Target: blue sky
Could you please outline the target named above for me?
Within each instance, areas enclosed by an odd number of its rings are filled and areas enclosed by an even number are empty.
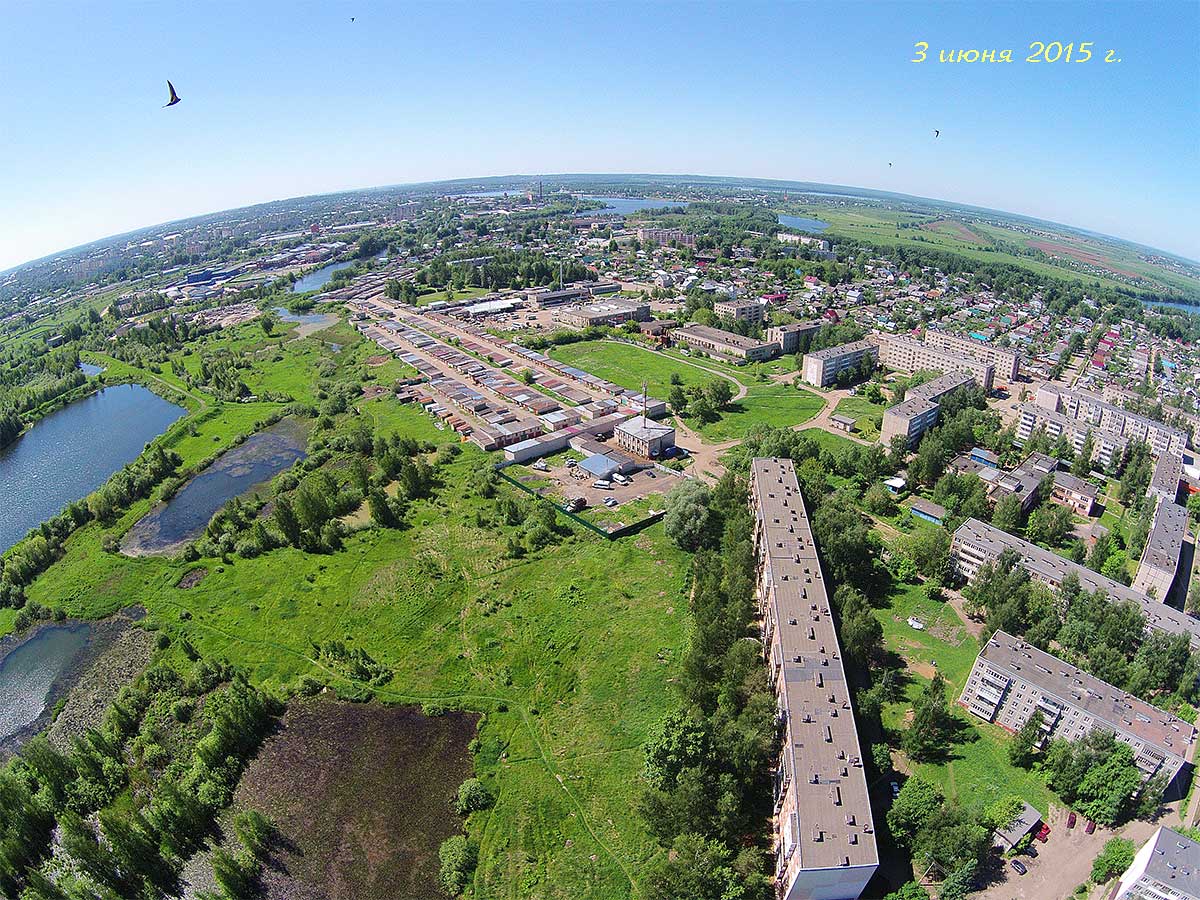
[[[98,238],[154,223],[271,199],[381,184],[513,173],[652,172],[767,177],[855,185],[978,204],[1076,225],[1200,258],[1200,105],[1200,3],[637,3],[552,3],[213,2],[67,3],[13,0],[5,5],[0,81],[0,268]],[[1022,63],[1029,40],[1094,41],[1095,58],[1084,64]],[[1013,48],[1012,65],[938,64],[938,48]],[[164,110],[166,77],[173,80],[184,103]],[[929,62],[909,63],[918,40],[931,44]],[[1111,46],[1123,62],[1100,61]]]

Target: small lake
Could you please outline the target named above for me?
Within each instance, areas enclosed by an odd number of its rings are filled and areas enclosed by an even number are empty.
[[[1200,305],[1193,305],[1182,303],[1163,301],[1143,301],[1143,305],[1151,307],[1157,306],[1168,307],[1185,311],[1194,314],[1200,315]]]
[[[625,215],[645,209],[659,209],[665,207],[684,208],[689,205],[689,201],[679,201],[656,198],[633,198],[594,196],[587,196],[582,199],[594,201],[601,201],[607,203],[606,207],[599,209],[581,210],[579,215]]]
[[[104,371],[104,367],[81,361],[78,365],[78,367],[86,376],[94,376],[98,375]]]
[[[333,274],[337,271],[353,266],[358,260],[349,260],[325,265],[305,275],[294,282],[291,289],[293,293],[302,293],[321,289],[332,280]]]
[[[130,529],[122,543],[122,552],[132,556],[173,554],[203,534],[213,515],[230,500],[238,496],[245,496],[264,486],[276,475],[306,456],[307,437],[305,427],[294,419],[284,419],[227,451],[206,469],[194,477],[173,497],[165,503],[160,503]]]
[[[824,230],[829,227],[829,223],[817,219],[786,215],[778,215],[778,224],[788,227],[811,232],[819,232]]]
[[[138,457],[146,445],[186,412],[144,387],[132,384],[109,387],[47,415],[15,442],[0,452],[0,552],[12,547],[32,528],[58,513],[64,506],[91,493],[118,470]]]
[[[77,622],[42,626],[32,637],[18,643],[11,636],[5,643],[16,644],[0,661],[0,748],[16,739],[40,718],[45,711],[54,688],[72,665],[81,658],[91,634],[90,623]]]
[[[337,315],[328,313],[310,312],[299,313],[293,312],[284,307],[276,307],[272,310],[282,322],[288,323],[313,324],[330,324],[337,320]]]

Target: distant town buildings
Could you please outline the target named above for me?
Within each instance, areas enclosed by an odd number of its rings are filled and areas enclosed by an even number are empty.
[[[607,299],[559,309],[554,315],[555,320],[563,324],[579,328],[586,328],[596,326],[616,326],[628,321],[642,322],[650,320],[650,307],[648,303],[639,303],[613,299]]]
[[[1035,711],[1042,711],[1042,740],[1057,738],[1075,741],[1097,728],[1109,731],[1133,750],[1136,765],[1146,779],[1161,774],[1169,785],[1193,758],[1196,730],[1191,724],[1093,676],[1083,670],[1002,631],[997,631],[979,653],[959,702],[978,717],[1015,732],[1021,728]]]
[[[878,868],[879,859],[859,738],[830,603],[807,513],[791,459],[757,458],[751,462],[751,500],[755,521],[754,546],[759,563],[757,589],[769,677],[779,703],[782,739],[774,780],[774,869],[779,900],[855,900]]]
[[[695,236],[687,233],[680,229],[671,229],[647,227],[637,229],[636,233],[637,239],[642,245],[660,246],[675,244],[686,247],[695,247],[696,240]]]

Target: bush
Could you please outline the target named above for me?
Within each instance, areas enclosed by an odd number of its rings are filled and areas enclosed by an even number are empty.
[[[477,861],[477,852],[464,835],[454,835],[443,842],[439,849],[440,867],[440,881],[445,890],[453,896],[461,895],[469,882]]]
[[[1103,849],[1094,861],[1091,876],[1092,880],[1097,883],[1102,883],[1124,872],[1132,862],[1135,854],[1134,844],[1128,839],[1114,837],[1107,841]]]
[[[476,778],[470,778],[463,782],[458,791],[456,806],[459,815],[466,816],[473,812],[489,808],[493,804],[493,799],[490,793],[480,780]]]

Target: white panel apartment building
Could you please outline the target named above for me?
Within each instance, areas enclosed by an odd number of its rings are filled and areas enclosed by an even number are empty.
[[[925,335],[925,344],[947,353],[967,355],[992,365],[997,377],[1010,384],[1018,377],[1020,369],[1020,355],[1014,351],[988,344],[966,337],[928,328]]]
[[[923,370],[929,370],[941,373],[970,373],[986,392],[991,392],[994,380],[994,366],[975,357],[952,351],[948,352],[918,341],[907,335],[880,334],[875,337],[879,343],[879,358],[881,365],[908,374]]]
[[[1053,444],[1064,434],[1075,451],[1079,452],[1085,444],[1088,434],[1092,433],[1093,443],[1092,460],[1107,468],[1114,459],[1119,459],[1128,441],[1122,436],[1098,429],[1085,422],[1078,421],[1061,412],[1031,403],[1023,403],[1018,408],[1016,437],[1023,445],[1040,426]]]
[[[803,380],[809,384],[818,387],[826,387],[834,384],[842,371],[856,367],[865,356],[873,361],[878,358],[878,346],[870,340],[862,340],[807,353],[803,359]]]
[[[1129,439],[1147,442],[1155,456],[1165,453],[1182,454],[1188,443],[1187,433],[1182,430],[1131,412],[1106,402],[1100,398],[1083,392],[1061,389],[1049,384],[1039,387],[1036,397],[1036,405],[1063,413],[1075,420],[1090,425],[1096,429]]]
[[[1111,732],[1133,750],[1135,762],[1145,779],[1161,773],[1169,784],[1192,759],[1195,745],[1195,729],[1191,724],[1093,676],[1064,661],[1002,631],[997,631],[978,655],[959,702],[976,716],[1017,732],[1037,710],[1043,714],[1043,736],[1074,741],[1098,727]]]
[[[1187,633],[1193,649],[1200,649],[1200,620],[1192,617],[1127,586],[1123,585],[1074,562],[971,517],[954,532],[950,553],[956,573],[964,579],[972,579],[984,564],[996,561],[1005,549],[1012,549],[1018,555],[1018,564],[1028,572],[1032,578],[1056,588],[1060,587],[1069,574],[1075,574],[1082,588],[1092,593],[1101,592],[1114,601],[1126,600],[1137,604],[1146,617],[1148,628],[1172,634]]]
[[[1140,849],[1118,883],[1111,900],[1200,900],[1200,843],[1169,828],[1160,827]]]
[[[755,517],[755,548],[758,564],[757,587],[769,673],[783,723],[784,738],[775,774],[775,875],[779,900],[852,900],[859,897],[876,870],[879,860],[863,763],[842,657],[819,560],[791,459],[757,458],[751,464],[751,501]]]

